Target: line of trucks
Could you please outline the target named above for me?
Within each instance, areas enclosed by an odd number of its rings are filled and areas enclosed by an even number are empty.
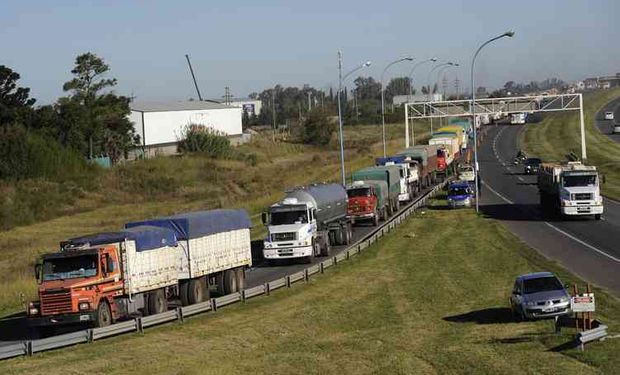
[[[246,210],[219,209],[186,213],[126,223],[119,231],[97,233],[61,241],[57,251],[43,255],[34,267],[38,285],[38,300],[29,302],[26,311],[30,325],[43,332],[67,324],[85,324],[101,327],[126,318],[156,314],[166,311],[170,305],[188,305],[209,300],[212,289],[221,296],[244,289],[246,271],[252,264],[250,232],[251,222]],[[347,187],[336,184],[314,184],[289,190],[281,201],[272,205],[261,216],[269,232],[264,241],[263,256],[267,262],[279,259],[303,258],[311,262],[314,257],[330,255],[332,246],[347,245],[353,241],[353,225],[366,221],[376,225],[399,210],[401,203],[412,200],[421,190],[435,183],[437,179],[452,173],[461,152],[467,145],[471,126],[468,120],[455,119],[449,126],[439,129],[425,145],[412,146],[388,158],[377,158],[375,166],[355,171],[352,175],[353,182]]]

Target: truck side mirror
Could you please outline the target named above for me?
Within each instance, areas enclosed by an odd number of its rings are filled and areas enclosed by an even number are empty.
[[[34,267],[34,272],[35,278],[38,282],[39,281],[41,277],[42,265],[41,263],[36,263]]]
[[[268,221],[268,217],[267,212],[262,212],[261,217],[262,222],[265,226],[266,225]]]

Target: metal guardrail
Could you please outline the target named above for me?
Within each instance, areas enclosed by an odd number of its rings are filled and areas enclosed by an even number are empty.
[[[577,342],[581,351],[584,351],[584,345],[589,342],[595,341],[596,340],[600,340],[604,339],[607,335],[607,326],[602,324],[596,328],[578,333],[576,339]]]
[[[239,302],[244,302],[248,299],[263,295],[268,295],[274,290],[285,287],[289,287],[293,284],[302,280],[308,281],[311,276],[324,273],[325,269],[332,267],[371,246],[380,238],[388,233],[418,209],[426,204],[428,200],[436,195],[450,180],[446,180],[433,188],[379,227],[351,245],[339,254],[303,270],[239,292],[215,298],[197,304],[180,307],[159,314],[141,317],[104,327],[84,330],[42,339],[24,341],[0,347],[0,360],[68,346],[84,343],[88,343],[106,338],[131,332],[143,333],[145,328],[174,321],[183,322],[186,317],[209,311],[215,311],[222,307]]]

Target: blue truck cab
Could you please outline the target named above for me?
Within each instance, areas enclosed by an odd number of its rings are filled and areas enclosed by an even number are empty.
[[[449,184],[447,198],[449,208],[467,207],[471,207],[474,200],[474,192],[470,183],[463,181],[457,181]]]

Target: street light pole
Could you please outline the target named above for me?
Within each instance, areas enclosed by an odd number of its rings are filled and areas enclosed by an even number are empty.
[[[394,61],[387,65],[383,71],[381,77],[381,97],[382,119],[382,127],[383,149],[383,156],[385,157],[387,156],[386,151],[386,145],[385,122],[385,112],[384,93],[385,89],[384,88],[384,76],[389,67],[398,63],[405,61],[413,61],[413,57],[406,57]]]
[[[371,65],[370,60],[364,63],[349,72],[343,77],[342,72],[342,53],[339,49],[338,54],[338,61],[339,81],[339,85],[337,95],[338,114],[339,124],[339,134],[341,169],[342,185],[346,187],[346,180],[344,156],[343,128],[343,124],[341,106],[341,95],[343,82],[350,75],[358,70]]]
[[[412,96],[413,86],[413,74],[416,68],[421,65],[425,63],[432,62],[436,62],[437,58],[434,57],[429,59],[421,61],[415,64],[412,68],[409,74],[409,84],[410,82],[409,89],[409,96]]]
[[[444,66],[451,66],[456,64],[452,62],[447,62],[440,64],[436,65],[429,71],[427,79],[428,85],[428,92],[427,97],[429,102],[434,101],[432,100],[431,99],[432,92],[431,83],[431,76],[434,71]],[[432,135],[433,129],[432,122],[433,118],[432,117],[432,113],[429,114],[431,114],[430,121],[430,132]],[[432,108],[431,106],[431,110],[432,112]]]
[[[477,131],[476,126],[475,103],[475,85],[474,78],[475,62],[477,57],[479,53],[485,46],[494,41],[504,37],[512,37],[515,33],[512,31],[508,31],[493,38],[492,38],[485,42],[478,48],[473,57],[471,65],[471,109],[473,125],[474,147],[474,159],[475,181],[476,181],[475,188],[475,198],[476,212],[479,212],[479,188],[480,184],[479,177],[479,170],[477,150]]]
[[[438,70],[437,75],[436,85],[437,85],[439,91],[439,83],[441,75],[444,71],[452,67],[457,67],[460,65],[457,63],[453,63],[442,67],[442,68]],[[439,125],[441,128],[442,124],[442,117],[439,118],[440,123]],[[446,100],[445,95],[445,91],[443,99],[444,101]]]

